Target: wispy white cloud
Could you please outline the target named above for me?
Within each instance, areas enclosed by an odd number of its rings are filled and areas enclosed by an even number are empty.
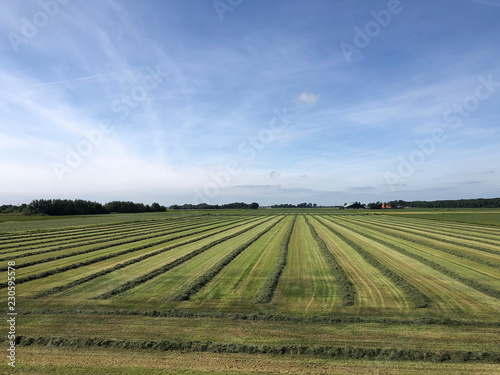
[[[307,104],[312,105],[316,104],[316,103],[320,96],[319,94],[315,94],[311,92],[302,92],[300,95],[295,98],[295,102],[298,104]]]
[[[320,204],[334,200],[349,201],[385,194],[383,171],[397,167],[398,155],[406,156],[415,149],[415,140],[425,137],[442,124],[442,113],[473,94],[478,76],[492,74],[499,80],[496,24],[490,22],[485,8],[469,2],[470,8],[446,10],[447,18],[440,17],[440,9],[430,3],[417,6],[430,25],[423,34],[411,32],[421,27],[408,12],[364,51],[364,60],[348,66],[335,48],[344,32],[365,22],[362,12],[348,4],[327,3],[308,5],[305,13],[302,3],[278,0],[277,5],[259,3],[253,11],[238,8],[239,22],[220,22],[209,2],[196,4],[159,2],[142,4],[91,0],[84,3],[70,2],[16,54],[6,37],[1,40],[0,85],[0,145],[1,167],[7,177],[0,185],[3,196],[19,191],[60,195],[101,194],[112,197],[113,191],[123,191],[124,199],[138,199],[158,192],[183,201],[165,203],[187,203],[195,190],[203,189],[211,180],[210,175],[225,168],[227,162],[245,160],[238,147],[244,143],[255,152],[255,157],[243,164],[244,172],[233,178],[214,201],[245,200],[252,195],[271,202],[284,198],[308,201],[307,196],[323,200]],[[445,189],[447,180],[457,182],[456,194],[468,194],[479,184],[460,184],[460,181],[485,181],[484,193],[499,181],[499,175],[455,177],[481,165],[489,171],[497,164],[499,135],[494,125],[500,120],[492,101],[484,104],[418,169],[414,176],[397,187],[406,194],[430,195],[433,187]],[[55,161],[64,163],[68,153],[85,140],[85,132],[97,129],[105,118],[114,122],[115,130],[60,182],[50,166]],[[113,103],[128,100],[150,67],[160,66],[169,76],[143,100],[132,103],[127,117],[113,110]],[[40,8],[37,2],[7,2],[0,17],[1,32],[19,31],[21,17],[30,17]],[[263,144],[256,141],[270,126],[275,111],[287,107],[294,117],[282,130],[273,134],[272,142]],[[467,9],[472,10],[466,26],[457,21]],[[323,19],[339,14],[334,27]],[[467,37],[456,35],[446,30],[463,30]],[[368,17],[371,2],[362,3]],[[476,1],[496,5],[494,1]]]

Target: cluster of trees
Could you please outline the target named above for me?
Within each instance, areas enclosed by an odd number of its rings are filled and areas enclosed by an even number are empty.
[[[33,200],[25,209],[23,213],[26,215],[77,215],[100,214],[108,214],[109,212],[102,204],[95,202],[80,200],[62,200],[58,199],[52,200],[46,200],[43,199],[39,200]]]
[[[15,205],[4,205],[0,206],[0,213],[3,214],[22,213],[23,213],[27,206],[26,204],[23,204],[19,206]]]
[[[480,198],[478,199],[471,199],[449,200],[425,201],[415,201],[407,202],[408,207],[425,208],[500,208],[500,198],[492,198],[490,199]]]
[[[133,213],[156,212],[163,212],[167,210],[167,208],[155,202],[151,205],[145,205],[141,203],[136,203],[128,201],[114,201],[107,203],[103,206],[110,212],[121,213]]]
[[[273,208],[316,208],[318,207],[316,203],[301,203],[296,205],[290,204],[282,204],[270,206]]]
[[[28,205],[24,204],[20,206],[5,205],[0,207],[0,213],[22,213],[26,215],[52,215],[56,216],[65,215],[83,215],[108,214],[112,212],[121,213],[159,212],[166,211],[166,207],[154,202],[151,206],[140,203],[114,201],[104,204],[83,200],[39,199],[41,200],[34,200]]]
[[[0,206],[0,213],[5,214],[18,213],[22,213],[26,215],[85,215],[98,214],[121,213],[165,212],[168,208],[155,202],[152,204],[135,203],[130,201],[115,201],[109,202],[103,205],[96,202],[81,200],[41,199],[39,200],[34,200],[29,204],[24,204],[20,206],[10,205],[6,205]],[[194,209],[199,210],[212,209],[259,209],[259,204],[255,202],[248,204],[241,202],[236,202],[222,205],[211,205],[204,203],[196,205],[189,204],[179,205],[173,205],[169,207],[171,209]]]
[[[477,199],[444,200],[430,201],[412,201],[396,200],[387,202],[393,209],[398,208],[412,207],[413,208],[500,208],[500,198],[492,198],[490,199],[481,198]],[[367,204],[367,208],[372,209],[381,209],[383,203],[379,201]]]
[[[209,209],[213,210],[220,209],[259,209],[259,204],[255,202],[248,204],[241,202],[236,202],[222,205],[210,205],[206,203],[202,203],[197,205],[190,204],[178,205],[172,205],[168,208],[173,209],[189,209],[200,210]]]

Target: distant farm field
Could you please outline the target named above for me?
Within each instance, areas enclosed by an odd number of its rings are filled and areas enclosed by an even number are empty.
[[[488,212],[490,224],[457,220],[461,213],[440,211],[439,221],[425,218],[436,213],[397,212],[377,215],[367,211],[347,212],[320,209],[295,211],[261,209],[257,211],[235,211],[175,213],[152,215],[109,215],[105,218],[70,218],[65,227],[49,225],[44,228],[39,223],[64,223],[64,219],[30,222],[2,222],[11,230],[0,229],[1,290],[7,296],[7,262],[15,262],[18,356],[27,373],[37,370],[35,362],[23,361],[22,351],[38,356],[51,351],[59,357],[51,366],[71,366],[72,350],[106,349],[109,354],[143,351],[152,356],[160,352],[251,354],[262,360],[261,373],[275,373],[265,354],[294,358],[288,362],[290,374],[313,361],[320,361],[325,370],[351,363],[353,373],[368,360],[381,361],[383,370],[389,373],[409,373],[396,360],[415,362],[428,373],[461,372],[500,371],[500,227],[494,224],[500,213]],[[233,373],[221,366],[205,373]],[[94,366],[76,361],[74,366]],[[151,364],[151,373],[156,373],[158,366]],[[438,367],[439,362],[447,362],[449,367]],[[112,360],[101,358],[104,367]],[[189,374],[204,370],[196,367]]]

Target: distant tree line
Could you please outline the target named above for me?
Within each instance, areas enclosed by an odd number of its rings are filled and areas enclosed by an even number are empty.
[[[121,213],[159,212],[166,211],[166,207],[154,202],[151,206],[140,203],[113,201],[103,205],[100,203],[82,200],[67,200],[55,199],[51,200],[41,199],[39,200],[33,200],[30,204],[19,207],[19,211],[26,215],[51,215],[55,216],[68,215],[83,215],[108,214],[112,212]],[[2,213],[10,213],[2,211]]]
[[[27,204],[23,204],[19,206],[15,205],[4,205],[0,206],[0,213],[2,214],[23,213],[27,206]]]
[[[425,201],[417,201],[407,202],[408,207],[429,208],[500,208],[500,198],[492,198],[488,199],[482,198],[477,199],[471,199],[449,200]]]
[[[296,205],[290,204],[282,204],[270,206],[273,208],[316,208],[318,207],[316,203],[301,203]]]
[[[122,213],[133,213],[156,212],[163,212],[168,209],[164,206],[163,206],[156,202],[151,205],[145,205],[141,203],[135,203],[128,201],[115,201],[104,204],[104,206],[109,212]]]
[[[0,213],[5,214],[17,213],[27,215],[51,215],[55,216],[70,215],[88,215],[99,214],[124,213],[165,212],[168,208],[156,202],[151,204],[136,203],[129,201],[114,201],[104,204],[82,200],[41,199],[39,200],[34,200],[29,204],[22,204],[21,206],[11,205],[4,205],[0,206]],[[255,202],[248,204],[240,202],[236,202],[222,205],[209,205],[205,203],[194,205],[190,204],[178,205],[173,205],[169,207],[171,209],[194,209],[198,210],[213,209],[259,209],[259,204]]]
[[[500,208],[500,198],[490,198],[488,199],[482,198],[476,199],[445,200],[429,201],[412,201],[396,200],[384,203],[392,206],[390,208],[403,208],[407,207],[416,208]],[[373,203],[369,203],[366,208],[373,209],[381,209],[383,204],[381,201]]]
[[[211,209],[209,210],[226,209],[259,209],[259,204],[255,202],[248,204],[241,202],[236,202],[222,205],[211,205],[204,203],[199,204],[195,205],[191,204],[177,205],[172,205],[168,208],[176,210],[187,209],[200,210]]]
[[[42,200],[34,200],[28,205],[24,211],[24,215],[76,215],[99,214],[108,214],[109,212],[102,204],[95,202],[80,200],[62,200],[58,199],[50,200],[40,199]]]

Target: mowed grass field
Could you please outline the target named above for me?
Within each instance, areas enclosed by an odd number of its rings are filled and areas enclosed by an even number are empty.
[[[254,211],[180,212],[148,215],[109,215],[105,219],[89,217],[33,221],[4,221],[0,227],[0,285],[5,313],[7,309],[7,264],[14,261],[16,270],[17,354],[18,373],[166,373],[206,374],[255,373],[380,373],[397,374],[418,373],[500,373],[500,225],[500,212],[485,210],[481,220],[479,211],[401,211],[261,210]],[[130,359],[142,355],[151,361]]]

